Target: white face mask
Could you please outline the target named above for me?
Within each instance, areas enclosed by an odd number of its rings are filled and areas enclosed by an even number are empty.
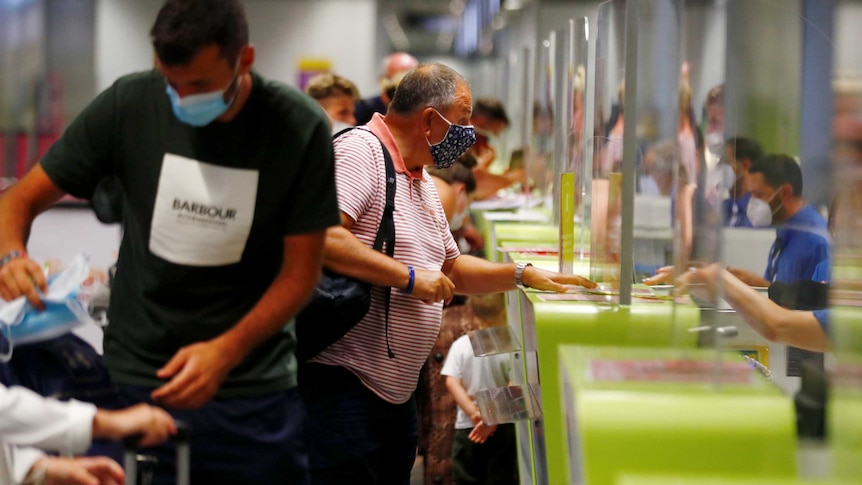
[[[451,231],[456,231],[460,230],[463,226],[464,220],[466,219],[468,212],[467,210],[461,212],[455,213],[452,217],[452,219],[449,224]]]
[[[767,202],[761,199],[752,196],[750,200],[746,211],[746,215],[753,227],[769,227],[772,223],[773,214],[772,210]]]
[[[722,154],[724,147],[724,138],[722,132],[711,132],[706,134],[705,141],[708,151],[715,156],[720,157]]]
[[[724,190],[728,190],[732,188],[736,182],[738,178],[732,167],[728,164],[722,163],[720,167],[722,180],[722,184],[721,188]]]

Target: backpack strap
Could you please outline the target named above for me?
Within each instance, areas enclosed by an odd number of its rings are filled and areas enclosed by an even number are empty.
[[[373,250],[382,252],[385,244],[385,254],[390,257],[394,257],[395,241],[395,230],[393,214],[395,209],[396,179],[396,174],[392,158],[384,143],[375,135],[378,139],[384,156],[386,184],[386,200],[384,209],[373,246]],[[395,354],[391,349],[389,338],[389,312],[392,288],[384,288],[385,314],[385,330],[388,358],[395,358]],[[372,131],[361,128],[350,127],[343,130],[332,137],[335,139],[354,129],[362,129],[374,135]]]

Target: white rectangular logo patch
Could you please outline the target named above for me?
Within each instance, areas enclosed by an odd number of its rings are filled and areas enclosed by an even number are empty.
[[[217,266],[238,263],[241,258],[250,233],[254,215],[259,174],[257,170],[229,168],[206,163],[172,154],[165,154],[160,175],[152,221],[149,248],[152,253],[172,263],[193,266]]]

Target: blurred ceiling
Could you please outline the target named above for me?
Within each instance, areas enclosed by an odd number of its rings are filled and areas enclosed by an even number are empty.
[[[495,31],[505,26],[506,17],[519,10],[526,4],[534,0],[378,0],[378,14],[381,26],[393,50],[401,50],[408,51],[416,55],[454,55],[462,57],[487,56],[494,54],[492,40]]]

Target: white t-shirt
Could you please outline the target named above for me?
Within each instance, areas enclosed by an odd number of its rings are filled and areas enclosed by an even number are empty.
[[[510,354],[500,354],[476,358],[468,335],[463,335],[453,343],[443,367],[440,375],[460,378],[463,386],[471,399],[475,400],[476,393],[481,390],[506,386],[509,384],[512,368]],[[472,419],[458,406],[455,429],[468,429],[473,428]]]

